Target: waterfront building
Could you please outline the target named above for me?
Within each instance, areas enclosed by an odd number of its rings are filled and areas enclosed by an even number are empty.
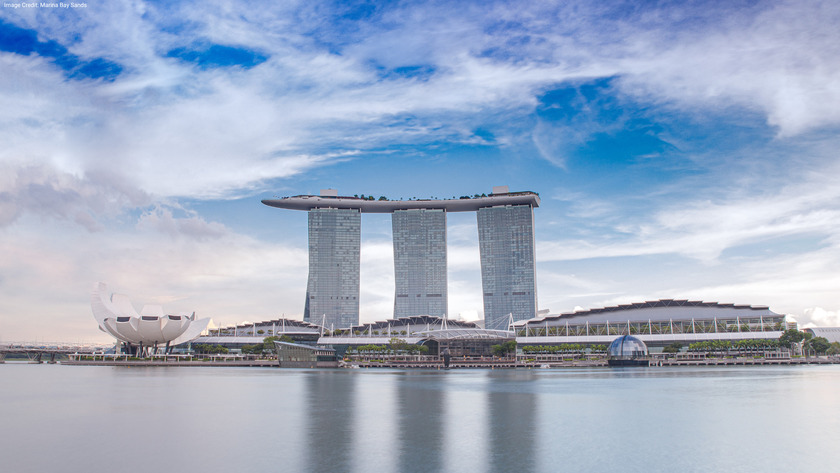
[[[301,344],[279,341],[274,341],[279,367],[292,368],[338,368],[338,362],[335,349],[319,346]]]
[[[555,315],[550,315],[516,323],[517,341],[518,345],[556,345],[570,343],[588,345],[611,343],[617,336],[632,335],[640,339],[650,348],[660,349],[675,342],[686,346],[695,342],[719,340],[728,341],[764,339],[778,339],[786,327],[784,315],[773,312],[766,306],[739,305],[727,303],[666,299],[661,300],[611,306]]]
[[[341,330],[336,330],[333,334],[324,333],[333,337],[368,337],[372,339],[387,340],[393,337],[404,338],[418,338],[418,333],[445,329],[480,328],[473,322],[457,320],[451,320],[438,316],[431,316],[425,315],[396,318],[380,321],[361,324]],[[366,343],[376,343],[372,341]]]
[[[394,318],[398,318],[429,314],[445,316],[447,312],[447,263],[446,214],[444,209],[409,209],[394,211],[392,215],[392,227],[394,254],[395,282]]]
[[[126,352],[136,355],[148,354],[150,349],[157,349],[159,345],[165,345],[167,350],[172,346],[187,342],[198,337],[210,322],[209,318],[196,320],[195,313],[164,314],[162,307],[158,305],[145,305],[138,314],[127,295],[111,293],[106,283],[99,282],[94,284],[91,296],[91,308],[100,330],[109,334],[121,342]]]
[[[532,192],[509,192],[507,186],[498,186],[488,195],[447,199],[390,200],[383,196],[378,199],[340,196],[332,189],[322,190],[319,196],[305,195],[263,200],[264,205],[285,209],[309,211],[309,275],[304,312],[304,321],[323,325],[329,329],[344,328],[358,324],[360,221],[360,213],[391,213],[394,243],[395,278],[394,316],[398,318],[419,315],[446,315],[448,311],[446,236],[446,212],[477,212],[478,219],[485,312],[492,324],[485,327],[507,329],[506,325],[511,315],[515,321],[534,317],[537,308],[534,254],[533,208],[540,206],[539,196]]]
[[[315,343],[324,331],[323,327],[298,320],[280,318],[267,321],[244,323],[210,329],[205,333],[192,341],[193,345],[200,344],[218,345],[230,349],[239,349],[244,346],[263,343],[265,338],[270,336],[287,337],[298,343]]]
[[[505,329],[511,317],[516,321],[531,319],[537,314],[534,225],[533,207],[529,205],[506,205],[481,208],[477,212],[485,322],[485,327],[489,329]]]
[[[342,327],[358,324],[359,320],[360,243],[360,234],[361,222],[359,209],[313,208],[308,212],[309,230],[309,272],[303,318],[305,322],[310,322],[329,327]]]
[[[412,316],[362,324],[330,333],[325,331],[323,337],[319,338],[318,345],[336,347],[338,354],[344,354],[348,348],[366,346],[387,346],[395,338],[410,345],[423,345],[429,348],[428,354],[436,356],[448,350],[451,356],[466,357],[492,357],[492,345],[500,344],[515,338],[514,331],[502,330],[489,330],[478,327],[474,322],[451,320],[435,316]]]
[[[840,342],[840,327],[813,327],[809,328],[805,328],[803,331],[809,333],[815,337],[821,337],[827,339],[831,343]]]

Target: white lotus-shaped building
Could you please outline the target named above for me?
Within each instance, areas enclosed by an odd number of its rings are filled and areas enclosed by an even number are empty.
[[[91,307],[100,329],[132,347],[155,347],[161,344],[176,345],[195,339],[207,328],[210,318],[195,320],[195,313],[189,314],[165,315],[160,305],[145,305],[138,315],[127,295],[111,293],[105,283],[100,282],[95,284],[91,296]]]

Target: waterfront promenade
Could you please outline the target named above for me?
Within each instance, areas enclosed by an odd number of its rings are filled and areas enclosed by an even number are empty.
[[[758,366],[765,365],[772,366],[821,365],[840,364],[840,357],[778,358],[766,358],[737,357],[733,358],[677,359],[651,359],[650,366],[655,367],[733,366]],[[595,368],[608,366],[606,358],[584,359],[558,361],[497,360],[493,361],[465,360],[452,360],[448,368],[483,368],[487,369],[536,368]],[[442,366],[442,361],[365,361],[351,364],[352,366],[362,368],[418,368],[435,369]]]
[[[68,359],[59,362],[65,365],[108,366],[145,366],[149,367],[158,366],[207,366],[248,367],[274,367],[279,365],[276,356],[267,356],[228,354],[200,355],[176,354],[159,354],[144,358],[139,358],[126,354],[89,354],[74,353],[68,355]]]
[[[138,359],[126,356],[102,355],[70,355],[70,359],[61,361],[60,364],[79,366],[125,366],[148,367],[200,366],[209,367],[279,367],[276,357],[260,357],[236,355],[227,355],[199,358],[183,355],[161,355],[147,359]],[[787,366],[840,364],[840,357],[836,356],[779,358],[732,357],[708,358],[678,358],[653,356],[650,361],[650,367],[746,366]],[[606,357],[597,358],[547,361],[526,359],[452,359],[449,366],[450,369],[579,368],[590,368],[607,367]],[[317,363],[301,367],[312,368],[351,368],[432,369],[444,368],[443,360],[431,356],[425,359],[385,359],[351,360],[332,365]]]
[[[0,363],[4,360],[6,354],[26,354],[30,363],[41,363],[44,355],[48,356],[51,363],[75,366],[121,366],[154,367],[198,366],[209,367],[280,367],[276,354],[251,355],[245,354],[211,354],[201,355],[179,354],[157,354],[142,359],[125,354],[102,354],[102,347],[74,346],[63,344],[37,346],[30,344],[0,345]],[[736,352],[708,354],[698,353],[654,354],[649,357],[651,367],[738,366],[787,366],[840,364],[840,356],[790,356],[789,351],[776,351],[745,353]],[[577,368],[598,368],[607,366],[606,356],[589,354],[519,354],[515,356],[470,358],[452,357],[449,365],[450,369]],[[444,367],[443,358],[436,356],[365,354],[350,356],[339,362],[320,362],[304,363],[296,367],[309,368],[352,368],[439,369]]]

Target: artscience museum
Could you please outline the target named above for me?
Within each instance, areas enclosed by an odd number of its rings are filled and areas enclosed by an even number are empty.
[[[208,326],[210,318],[195,320],[195,313],[165,314],[160,305],[145,305],[138,314],[127,295],[111,293],[105,283],[99,282],[94,285],[91,297],[92,312],[99,325],[100,330],[109,334],[122,343],[125,351],[132,354],[141,355],[157,349],[162,345],[166,348],[190,341],[198,337]]]

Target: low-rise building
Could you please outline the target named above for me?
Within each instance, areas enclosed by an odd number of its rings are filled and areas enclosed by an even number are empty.
[[[619,305],[540,317],[515,323],[517,345],[551,345],[572,343],[585,345],[610,344],[617,336],[631,335],[640,338],[653,352],[674,343],[686,345],[702,341],[721,340],[778,339],[786,327],[785,316],[771,311],[767,306],[756,306],[685,300],[661,299],[661,300]]]

